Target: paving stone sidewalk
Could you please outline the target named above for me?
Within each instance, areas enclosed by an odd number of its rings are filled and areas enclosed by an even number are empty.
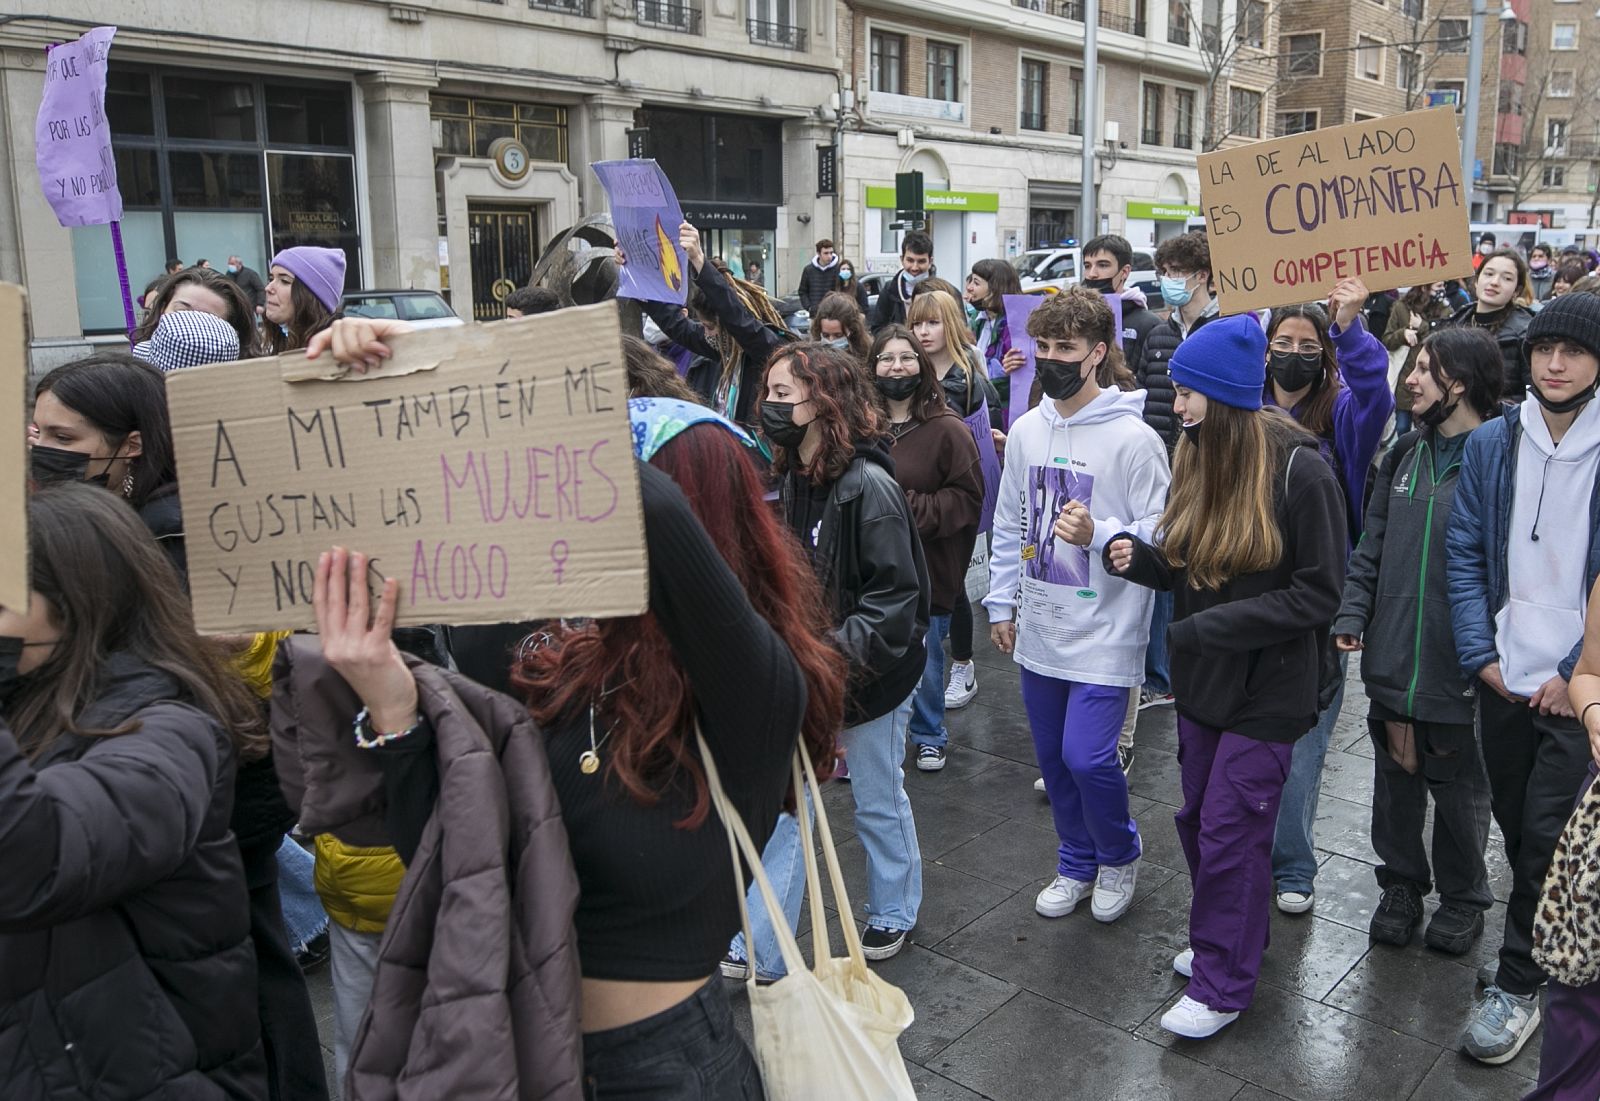
[[[1013,663],[978,639],[979,695],[967,709],[950,714],[950,763],[941,773],[918,773],[907,756],[907,777],[924,863],[925,898],[913,942],[900,956],[875,967],[909,994],[918,1018],[901,1040],[920,1096],[928,1101],[1161,1101],[1404,1101],[1516,1101],[1531,1087],[1538,1071],[1538,1036],[1506,1067],[1485,1068],[1453,1050],[1462,1019],[1476,992],[1476,969],[1496,954],[1510,881],[1497,830],[1488,853],[1496,902],[1480,944],[1459,960],[1415,944],[1405,949],[1370,945],[1365,928],[1378,896],[1369,833],[1373,751],[1365,730],[1366,703],[1355,662],[1324,773],[1315,838],[1322,857],[1315,912],[1300,917],[1273,913],[1271,940],[1254,1006],[1208,1042],[1180,1041],[1158,1028],[1159,1017],[1184,991],[1170,961],[1186,944],[1190,888],[1172,817],[1181,799],[1172,708],[1141,713],[1130,785],[1145,850],[1135,906],[1115,924],[1100,925],[1085,911],[1052,921],[1035,915],[1032,898],[1054,873],[1056,840],[1047,802],[1031,787],[1038,774]],[[852,897],[865,897],[864,854],[852,828],[849,787],[833,783],[824,797]],[[331,1043],[331,1007],[326,972],[312,982],[326,1043]],[[748,1029],[746,1000],[736,994],[735,1009]]]

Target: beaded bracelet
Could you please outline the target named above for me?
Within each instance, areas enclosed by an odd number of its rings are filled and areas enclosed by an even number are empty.
[[[373,731],[369,709],[364,707],[355,718],[353,726],[355,740],[358,747],[364,749],[373,749],[398,740],[412,734],[422,726],[426,719],[419,713],[414,723],[402,731],[387,733]]]

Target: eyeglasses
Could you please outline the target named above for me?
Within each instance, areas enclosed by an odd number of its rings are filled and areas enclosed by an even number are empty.
[[[1282,354],[1321,355],[1323,348],[1318,342],[1302,342],[1297,344],[1289,341],[1280,339],[1272,342],[1269,347],[1274,352]]]
[[[892,365],[896,364],[916,366],[920,363],[918,356],[914,353],[907,352],[905,353],[881,353],[875,359],[876,363],[882,365]]]

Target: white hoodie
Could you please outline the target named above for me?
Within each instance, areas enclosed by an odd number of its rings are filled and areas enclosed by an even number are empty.
[[[1517,413],[1523,429],[1518,445],[1507,546],[1508,602],[1496,615],[1496,644],[1505,685],[1511,693],[1527,697],[1556,674],[1558,665],[1584,635],[1587,560],[1590,537],[1589,503],[1600,462],[1600,400],[1586,403],[1559,444],[1554,443],[1539,404],[1530,392]]]
[[[1070,418],[1063,418],[1048,398],[1016,421],[1006,443],[1004,470],[995,509],[989,595],[983,600],[992,622],[1018,621],[1015,660],[1033,673],[1070,681],[1131,688],[1143,683],[1153,591],[1105,573],[1100,554],[1110,537],[1128,530],[1149,542],[1166,503],[1170,474],[1166,447],[1157,433],[1143,422],[1145,391],[1105,390]],[[1063,506],[1073,498],[1088,505],[1095,526],[1088,549],[1055,539],[1051,529]]]

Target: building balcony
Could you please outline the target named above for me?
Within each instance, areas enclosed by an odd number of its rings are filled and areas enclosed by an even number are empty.
[[[1140,140],[1142,145],[1148,145],[1159,146],[1163,144],[1163,136],[1161,130],[1157,129],[1142,129]]]
[[[531,9],[586,18],[592,18],[594,14],[593,5],[593,0],[528,0]]]
[[[965,123],[967,119],[965,102],[933,99],[874,90],[867,94],[866,109],[871,116],[890,115],[905,118],[913,118],[942,122]]]
[[[1083,5],[1081,0],[1012,0],[1015,7],[1047,14],[1062,18],[1081,22],[1083,18]]]
[[[693,6],[665,2],[661,0],[636,0],[636,22],[642,26],[660,28],[691,34],[699,34],[701,30],[702,11]]]
[[[1191,132],[1178,131],[1180,132],[1175,132],[1171,144],[1172,147],[1184,149],[1191,149],[1194,145],[1194,138]]]
[[[1169,24],[1167,31],[1167,43],[1183,46],[1189,46],[1191,40],[1188,26],[1184,24]]]
[[[775,23],[751,19],[747,23],[749,39],[752,43],[799,51],[806,50],[807,34],[805,28],[788,24]]]
[[[1023,112],[1020,116],[1019,126],[1021,130],[1034,131],[1044,131],[1046,127],[1045,117],[1043,113]]]
[[[1129,16],[1113,13],[1101,12],[1099,16],[1099,25],[1103,28],[1133,35],[1139,37],[1144,37],[1147,29],[1145,21]]]

